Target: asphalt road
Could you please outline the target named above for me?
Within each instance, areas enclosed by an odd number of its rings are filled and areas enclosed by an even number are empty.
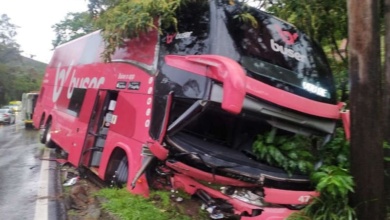
[[[41,156],[45,148],[38,142],[38,130],[25,129],[23,122],[17,117],[16,124],[10,125],[0,125],[0,219],[14,220],[24,220],[37,219],[37,210],[43,210],[38,208],[37,201],[44,199],[39,192],[42,188],[42,172],[41,168],[42,164]],[[46,212],[47,203],[42,212]],[[45,182],[43,188],[47,188]]]

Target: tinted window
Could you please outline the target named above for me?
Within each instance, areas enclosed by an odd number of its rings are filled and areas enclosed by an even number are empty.
[[[84,99],[86,91],[86,89],[78,88],[74,88],[74,90],[68,106],[69,113],[75,116],[78,116],[82,106]]]
[[[240,61],[247,70],[249,76],[281,89],[322,102],[335,103],[336,101],[332,74],[322,49],[305,34],[295,29],[295,27],[272,16],[263,12],[253,9],[249,10],[250,14],[256,19],[257,23],[255,24],[239,19],[238,16],[242,13],[237,6],[227,6],[226,4],[225,9],[228,20],[227,25],[230,33],[241,56]]]
[[[207,1],[198,2],[194,1],[185,4],[178,8],[176,12],[177,16],[177,30],[173,27],[165,28],[161,37],[162,53],[167,54],[194,55],[197,54],[207,54],[209,51],[208,39],[209,25],[209,6]]]

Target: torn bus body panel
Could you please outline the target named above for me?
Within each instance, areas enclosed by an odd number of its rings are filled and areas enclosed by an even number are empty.
[[[252,147],[258,136],[274,131],[275,138],[298,135],[311,138],[313,150],[323,146],[334,132],[341,110],[335,98],[335,90],[331,73],[321,49],[304,34],[288,24],[265,13],[254,10],[250,12],[258,22],[258,28],[244,24],[233,18],[239,10],[239,6],[218,4],[225,1],[212,1],[209,9],[212,32],[206,33],[194,33],[188,39],[175,39],[161,44],[162,58],[165,62],[160,63],[160,71],[156,78],[155,112],[159,112],[159,103],[165,103],[164,94],[172,93],[172,102],[169,113],[169,121],[166,132],[161,132],[162,127],[156,114],[152,122],[151,135],[165,133],[161,146],[168,150],[166,159],[162,161],[158,170],[169,169],[162,176],[169,176],[165,182],[174,188],[182,188],[187,192],[198,196],[209,207],[212,218],[237,214],[243,219],[283,219],[293,212],[302,208],[314,197],[318,195],[308,177],[300,173],[289,173],[278,167],[271,166],[264,161],[259,160]],[[189,31],[184,25],[178,28],[181,33]],[[203,48],[199,55],[191,55],[199,53],[192,48]],[[295,38],[285,38],[286,32]],[[213,46],[195,47],[201,44]],[[218,18],[223,13],[224,20]],[[232,207],[228,211],[222,207]],[[310,51],[303,48],[310,46]]]

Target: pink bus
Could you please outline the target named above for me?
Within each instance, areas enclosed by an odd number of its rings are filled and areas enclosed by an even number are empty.
[[[66,160],[76,167],[89,169],[104,181],[126,186],[130,192],[147,196],[151,188],[181,189],[192,195],[197,195],[208,207],[211,218],[217,219],[237,216],[243,219],[283,219],[306,205],[312,197],[318,195],[308,177],[300,172],[289,173],[279,167],[274,167],[259,159],[252,149],[257,135],[272,132],[276,136],[292,136],[297,134],[309,137],[314,148],[325,144],[334,133],[337,122],[342,119],[341,106],[336,99],[336,92],[332,74],[322,49],[306,35],[290,24],[254,8],[246,8],[256,20],[258,25],[252,25],[236,18],[242,11],[240,4],[231,5],[224,1],[202,1],[194,1],[177,9],[178,29],[166,28],[160,33],[154,30],[127,41],[125,47],[117,49],[110,62],[105,62],[100,58],[105,44],[99,31],[90,34],[57,47],[46,71],[33,117],[34,126],[41,129],[41,142],[50,147],[57,147],[67,154]]]

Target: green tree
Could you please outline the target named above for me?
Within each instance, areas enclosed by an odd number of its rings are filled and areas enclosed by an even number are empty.
[[[71,12],[66,15],[64,19],[58,23],[52,26],[52,27],[56,34],[56,38],[52,42],[53,48],[59,45],[80,37],[84,35],[92,32],[96,30],[93,24],[93,20],[91,15],[87,12],[81,12],[73,13]]]
[[[12,100],[20,100],[22,93],[34,90],[39,90],[45,64],[20,56],[19,46],[14,39],[17,33],[17,26],[11,23],[10,18],[4,14],[0,16],[0,104],[5,104]]]
[[[6,103],[10,99],[9,95],[12,88],[12,83],[15,77],[11,73],[16,69],[9,66],[8,63],[15,59],[19,59],[20,57],[19,45],[15,42],[14,37],[17,35],[16,30],[17,26],[11,23],[9,17],[5,14],[0,15],[0,103]]]
[[[117,0],[89,0],[89,2],[88,6],[89,10],[92,15],[97,15],[105,11],[107,8],[112,7],[119,4],[119,1]]]
[[[104,59],[109,60],[111,55],[114,53],[116,48],[121,46],[126,38],[130,38],[138,36],[138,34],[142,33],[154,28],[159,29],[156,25],[155,18],[160,17],[161,27],[176,26],[177,22],[175,15],[176,8],[183,4],[192,0],[145,0],[141,1],[133,0],[135,1],[119,0],[108,0],[106,1],[90,1],[90,10],[96,13],[96,25],[103,30],[103,37],[106,43],[106,47],[104,53]],[[201,2],[205,0],[197,0]]]
[[[2,14],[1,16],[0,14],[0,64],[4,64],[7,62],[16,58],[18,58],[20,52],[19,50],[19,46],[16,42],[14,38],[16,36],[17,32],[16,33],[17,26],[11,23],[9,18],[6,14]]]
[[[18,27],[10,22],[10,18],[5,14],[1,14],[3,15],[0,15],[0,43],[4,45],[14,45],[15,47],[19,47],[18,46],[13,38],[17,35],[16,29]]]

